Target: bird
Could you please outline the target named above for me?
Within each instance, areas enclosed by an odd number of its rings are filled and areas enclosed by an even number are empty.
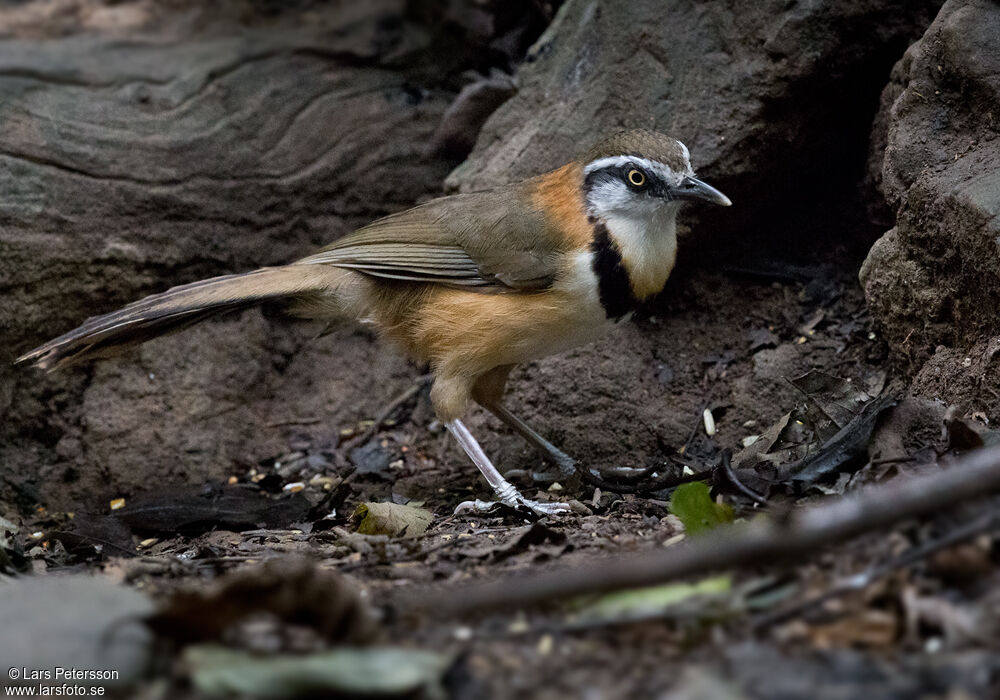
[[[344,317],[375,325],[380,335],[432,369],[431,401],[436,415],[489,483],[497,500],[465,502],[458,509],[488,510],[497,502],[541,516],[565,512],[569,505],[528,500],[497,469],[462,420],[473,402],[487,409],[569,475],[576,468],[572,459],[529,426],[503,403],[503,393],[513,367],[596,340],[631,316],[638,306],[661,291],[676,264],[678,213],[684,203],[694,200],[730,207],[730,198],[695,176],[686,145],[653,129],[632,129],[613,132],[574,159],[553,171],[490,189],[444,196],[377,220],[292,263],[180,285],[98,316],[16,359],[50,371],[118,353],[161,335],[182,330],[213,315],[279,300],[292,315],[328,321]]]

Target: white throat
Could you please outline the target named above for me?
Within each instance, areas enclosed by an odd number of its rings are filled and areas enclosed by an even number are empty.
[[[584,171],[588,179],[587,201],[589,214],[605,223],[612,239],[616,242],[631,283],[633,294],[641,300],[659,292],[663,287],[675,264],[677,248],[676,217],[681,205],[680,201],[627,184],[624,175],[629,167],[635,167],[657,181],[660,187],[678,187],[685,177],[693,176],[687,149],[678,142],[684,154],[683,170],[676,172],[663,163],[635,156],[622,155],[598,159],[586,164]]]
[[[643,299],[661,291],[675,264],[677,251],[676,216],[679,207],[677,203],[664,203],[650,211],[606,211],[602,216],[613,240],[618,244],[624,265],[631,281],[632,289],[637,298]]]

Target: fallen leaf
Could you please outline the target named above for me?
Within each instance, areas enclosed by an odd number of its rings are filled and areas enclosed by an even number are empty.
[[[890,646],[898,639],[900,625],[895,614],[878,609],[865,609],[829,623],[807,627],[808,635],[813,646],[822,649],[853,647],[882,648]]]
[[[353,517],[361,519],[356,532],[362,534],[371,535],[408,536],[412,537],[422,534],[430,524],[433,518],[433,513],[425,509],[391,503],[366,502],[358,505]]]
[[[693,482],[677,487],[671,497],[670,504],[670,512],[678,517],[682,522],[687,533],[693,534],[714,528],[719,525],[732,522],[733,516],[731,507],[725,504],[717,504],[711,499],[708,486],[702,482]]]
[[[716,595],[729,592],[731,588],[731,575],[726,574],[691,583],[675,583],[607,594],[589,603],[579,611],[581,616],[585,618],[622,619],[648,617],[696,596]]]
[[[192,682],[201,693],[215,697],[237,695],[269,699],[342,696],[359,697],[413,696],[422,691],[421,697],[444,697],[441,679],[452,662],[451,656],[436,652],[397,648],[339,649],[311,655],[282,655],[262,657],[245,652],[214,646],[193,646],[185,649],[183,658],[191,673]]]
[[[788,412],[781,417],[763,433],[733,457],[732,463],[735,468],[748,467],[763,459],[762,455],[770,452],[777,442],[792,417],[792,413]]]
[[[142,497],[130,499],[129,504],[116,512],[116,516],[136,532],[174,536],[179,532],[195,534],[213,530],[227,530],[240,531],[249,529],[282,527],[305,521],[312,506],[302,493],[288,494],[276,499],[242,485],[227,486],[184,487],[173,489],[162,489]]]
[[[855,462],[862,461],[867,457],[867,450],[877,423],[883,412],[895,406],[897,402],[894,397],[887,395],[867,403],[859,413],[815,452],[800,462],[787,467],[788,473],[793,474],[793,481],[802,484],[812,484],[824,477]]]
[[[798,389],[809,398],[812,403],[836,426],[831,432],[844,427],[848,423],[860,412],[863,404],[871,399],[867,392],[849,380],[818,370],[811,371],[790,381]]]

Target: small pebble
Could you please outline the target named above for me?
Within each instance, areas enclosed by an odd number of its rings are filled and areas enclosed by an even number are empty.
[[[526,619],[522,618],[516,619],[508,625],[508,632],[514,634],[518,634],[526,632],[530,629],[530,627]]]

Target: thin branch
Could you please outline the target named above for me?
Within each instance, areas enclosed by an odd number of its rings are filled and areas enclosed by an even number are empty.
[[[608,478],[606,472],[602,471],[600,476],[596,474],[589,468],[578,466],[577,472],[585,483],[609,492],[644,495],[675,487],[687,483],[711,479],[713,475],[712,469],[688,474],[670,474],[666,473],[650,478],[653,473],[662,470],[662,467],[650,467],[642,470],[633,475]]]
[[[349,449],[363,444],[376,434],[385,422],[395,411],[414,397],[433,379],[433,375],[427,374],[416,378],[411,386],[398,395],[378,413],[371,425],[365,431],[341,444],[342,449]]]
[[[940,510],[1000,489],[1000,446],[972,452],[948,465],[929,466],[930,473],[908,478],[901,477],[851,496],[794,511],[784,518],[764,519],[715,529],[675,547],[605,560],[571,570],[565,568],[534,574],[519,574],[485,583],[462,586],[423,588],[400,595],[399,604],[406,609],[432,611],[436,617],[496,609],[522,607],[584,595],[659,584],[676,578],[701,575],[717,570],[759,566],[772,561],[802,559],[814,555],[819,548],[868,532],[886,528],[902,520]]]
[[[848,577],[822,593],[759,616],[751,622],[751,628],[755,631],[759,631],[797,616],[809,610],[814,610],[828,601],[856,591],[863,590],[872,583],[898,570],[907,568],[939,551],[966,541],[1000,526],[1000,514],[991,510],[979,517],[952,530],[940,537],[910,549],[886,562],[877,565],[861,573]]]
[[[727,449],[723,451],[718,469],[728,484],[734,488],[737,492],[761,506],[767,506],[768,502],[765,497],[742,483],[731,465],[731,451]]]

